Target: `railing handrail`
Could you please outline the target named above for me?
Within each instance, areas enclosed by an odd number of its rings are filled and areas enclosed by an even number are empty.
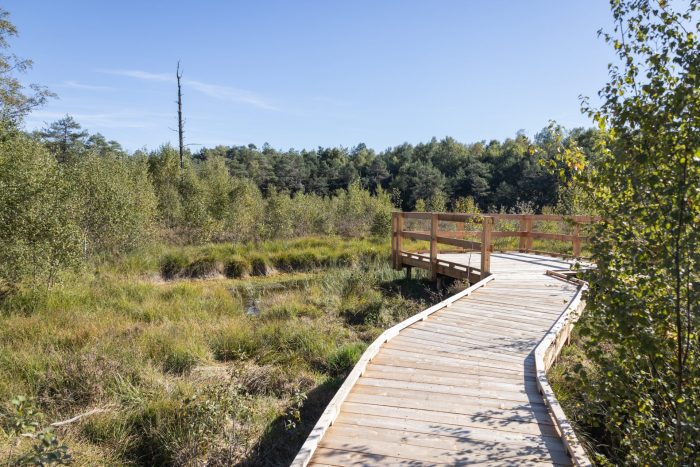
[[[392,213],[392,264],[396,270],[412,266],[403,262],[403,239],[406,238],[429,242],[429,260],[419,267],[426,269],[428,263],[432,279],[436,280],[438,271],[438,244],[450,245],[473,251],[481,251],[481,278],[490,274],[490,253],[494,251],[493,238],[519,237],[518,251],[524,252],[580,258],[583,243],[588,241],[588,237],[581,234],[581,225],[598,222],[600,218],[595,216],[581,215],[533,214],[478,214],[435,212],[397,212]],[[566,242],[571,242],[572,255],[535,250],[533,248],[533,239],[539,239]],[[533,230],[534,223],[539,221],[564,223],[573,227],[573,231],[569,233],[538,232]],[[424,220],[430,223],[428,230],[404,230],[405,219]],[[519,221],[518,230],[510,231],[494,230],[494,223],[502,220]],[[440,230],[440,223],[450,222],[458,224],[457,230]],[[482,226],[480,230],[464,230],[466,223]],[[463,239],[468,236],[480,237],[480,241]]]

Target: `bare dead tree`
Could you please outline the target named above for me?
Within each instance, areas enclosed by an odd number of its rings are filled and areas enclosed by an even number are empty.
[[[178,60],[176,73],[177,85],[177,91],[178,97],[177,101],[178,107],[178,126],[179,146],[180,166],[182,170],[184,167],[184,133],[182,113],[182,103],[181,82],[182,74],[180,70],[180,61]]]

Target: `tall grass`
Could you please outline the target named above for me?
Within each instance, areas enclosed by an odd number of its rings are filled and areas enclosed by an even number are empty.
[[[197,247],[154,246],[119,259],[98,261],[78,272],[67,274],[55,288],[21,290],[0,304],[0,402],[24,394],[47,422],[66,419],[94,408],[106,410],[56,431],[79,464],[148,465],[176,465],[206,462],[229,464],[263,456],[267,431],[281,420],[303,432],[314,419],[293,420],[306,394],[311,394],[305,406],[322,406],[328,392],[319,390],[342,379],[367,345],[384,328],[415,313],[437,298],[424,281],[409,281],[388,266],[389,244],[380,241],[307,238],[247,245],[208,244]],[[9,435],[0,437],[0,458],[10,461],[30,446]],[[0,404],[0,429],[10,434],[11,406]],[[250,268],[248,277],[244,274],[223,274],[234,260]],[[253,276],[253,262],[262,261],[269,265],[269,275]],[[282,449],[287,457],[297,449],[302,435]],[[175,262],[180,268],[172,275],[164,274],[163,265]],[[215,275],[205,267],[208,263],[222,268]],[[205,272],[191,275],[195,265]]]

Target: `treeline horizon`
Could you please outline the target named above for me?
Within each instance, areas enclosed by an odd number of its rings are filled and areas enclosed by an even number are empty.
[[[337,146],[312,149],[277,149],[266,143],[260,149],[256,144],[204,147],[195,152],[185,147],[185,162],[196,165],[213,158],[221,158],[233,178],[252,181],[265,197],[271,192],[291,195],[310,194],[326,197],[356,185],[376,196],[379,191],[388,194],[395,207],[404,210],[460,210],[465,198],[470,199],[469,205],[484,211],[514,211],[526,206],[528,211],[541,212],[543,208],[555,208],[565,214],[579,213],[565,191],[571,177],[570,168],[562,163],[562,153],[573,147],[584,154],[588,161],[596,161],[603,136],[598,129],[580,127],[568,130],[553,121],[531,138],[519,131],[513,138],[484,140],[465,144],[449,136],[415,144],[403,143],[379,152],[360,143],[352,147]],[[140,149],[131,152],[123,149],[119,142],[105,139],[100,133],[91,134],[70,116],[66,116],[46,127],[26,134],[44,145],[62,163],[88,153],[150,159],[169,149],[177,149],[167,142],[154,150]]]

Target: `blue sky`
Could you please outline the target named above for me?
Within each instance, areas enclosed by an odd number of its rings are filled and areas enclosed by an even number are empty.
[[[610,49],[595,32],[611,23],[607,0],[414,1],[404,0],[342,1],[123,1],[118,2],[5,0],[4,5],[21,34],[12,43],[12,52],[35,61],[34,69],[22,79],[46,85],[60,96],[27,119],[27,129],[39,128],[69,112],[86,128],[117,140],[130,150],[176,141],[174,66],[180,58],[184,71],[184,110],[186,117],[186,142],[208,146],[270,142],[273,147],[301,149],[335,145],[353,146],[361,142],[379,150],[406,142],[414,143],[448,135],[464,142],[510,137],[521,129],[531,136],[553,119],[569,128],[591,124],[580,112],[579,94],[594,97],[607,78],[607,63],[613,59]]]

